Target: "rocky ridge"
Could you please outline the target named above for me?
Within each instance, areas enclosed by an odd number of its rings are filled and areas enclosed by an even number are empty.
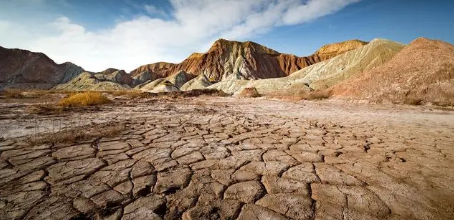
[[[351,51],[346,52],[333,58],[313,65],[302,69],[294,73],[287,77],[273,79],[249,80],[244,80],[230,79],[210,86],[207,88],[222,90],[227,93],[237,93],[247,87],[255,87],[260,94],[268,94],[281,91],[292,93],[296,91],[310,91],[329,87],[351,77],[355,77],[363,72],[379,66],[389,61],[392,57],[404,47],[402,44],[382,39],[376,39],[364,46]],[[328,51],[326,48],[324,51]]]
[[[63,90],[74,91],[78,91],[97,90],[101,91],[130,89],[134,84],[135,82],[133,78],[123,70],[108,69],[108,70],[98,73],[85,72],[68,82],[54,87],[54,89]]]
[[[448,43],[436,40],[432,40],[425,38],[418,38],[407,46],[393,57],[390,61],[374,69],[370,69],[359,76],[334,87],[333,90],[333,95],[340,98],[361,99],[382,102],[387,102],[413,104],[433,103],[439,105],[454,105],[454,46]]]
[[[355,49],[367,44],[366,42],[355,40],[348,41],[325,46],[319,51],[312,55],[307,57],[298,57],[294,55],[284,54],[250,41],[246,42],[230,41],[223,39],[216,41],[207,53],[195,53],[190,56],[179,64],[160,63],[143,66],[132,72],[133,76],[145,72],[149,72],[154,76],[166,77],[182,71],[192,75],[193,81],[189,84],[200,85],[205,85],[212,84],[232,78],[249,80],[254,79],[261,79],[285,77],[296,71],[319,62],[332,58],[347,51]],[[184,90],[190,90],[196,87],[187,85]]]
[[[65,83],[76,77],[84,71],[81,67],[69,62],[61,64],[57,64],[51,59],[43,53],[36,53],[25,50],[4,48],[0,46],[0,89],[3,88],[40,89],[49,89],[59,84]]]

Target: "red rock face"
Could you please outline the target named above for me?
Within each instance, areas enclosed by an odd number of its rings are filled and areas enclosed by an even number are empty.
[[[454,46],[448,43],[424,38],[419,38],[406,47],[398,53],[389,61],[381,66],[361,74],[359,77],[352,79],[333,87],[333,95],[340,97],[349,97],[357,99],[366,99],[374,101],[387,101],[396,103],[419,104],[429,102],[441,105],[454,105]]]
[[[42,88],[50,88],[58,84],[67,82],[84,71],[82,68],[70,63],[57,64],[43,53],[34,53],[29,51],[16,49],[7,49],[0,46],[0,83],[15,87],[24,88],[35,88],[39,84],[43,84]]]
[[[169,69],[170,68],[176,65],[176,64],[169,63],[163,62],[157,62],[159,63],[147,64],[149,65],[144,65],[132,71],[130,74],[133,78],[139,75],[144,72],[149,72],[152,76],[152,80],[154,80],[160,78],[164,78],[170,75],[167,74],[170,74]]]
[[[294,55],[283,54],[253,42],[245,42],[229,41],[221,39],[214,43],[210,50],[206,53],[195,53],[190,56],[179,64],[159,63],[142,66],[131,73],[136,75],[144,71],[150,71],[158,78],[162,78],[176,73],[182,70],[194,76],[204,74],[212,81],[219,81],[228,76],[234,74],[242,78],[249,79],[259,79],[284,77],[296,71],[308,66],[331,58],[347,51],[355,49],[368,43],[359,41],[349,41],[328,46],[323,47],[324,50],[308,57],[298,57]]]

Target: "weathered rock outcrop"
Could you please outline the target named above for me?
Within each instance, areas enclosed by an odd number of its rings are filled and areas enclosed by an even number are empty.
[[[440,105],[454,105],[454,46],[445,42],[423,38],[419,38],[414,41],[397,54],[387,63],[377,68],[366,71],[357,78],[352,79],[333,88],[333,96],[340,97],[358,99],[364,99],[381,102],[386,102],[414,104],[432,103]]]
[[[127,89],[132,87],[126,84],[122,84],[121,81],[123,80],[121,71],[116,71],[107,75],[100,73],[95,73],[85,72],[81,74],[77,77],[67,83],[58,85],[54,89],[62,90],[75,91],[101,91],[118,90],[122,90]],[[128,74],[124,73],[129,76]]]
[[[333,58],[310,66],[296,72],[287,77],[274,79],[248,80],[240,80],[234,79],[221,82],[208,87],[211,89],[220,89],[227,93],[236,93],[247,87],[255,87],[260,94],[267,94],[285,90],[290,90],[287,92],[298,91],[308,91],[326,88],[336,84],[344,80],[358,75],[364,71],[372,69],[383,64],[388,61],[398,52],[403,48],[403,45],[391,41],[380,39],[375,39],[367,45],[344,53]],[[329,49],[324,49],[325,53]]]
[[[5,87],[9,88],[9,87],[29,89],[32,88],[48,89],[53,87],[58,84],[65,83],[76,77],[85,70],[80,67],[71,63],[56,64],[54,61],[42,53],[36,53],[24,50],[16,49],[9,49],[0,47],[0,88]]]
[[[191,75],[183,71],[179,71],[178,73],[172,75],[165,78],[163,78],[157,79],[149,83],[148,83],[138,86],[141,90],[145,91],[154,92],[178,91],[180,91],[180,89],[191,77]]]
[[[338,43],[329,44],[322,47],[312,56],[314,56],[318,57],[318,59],[322,60],[326,60],[334,57],[349,51],[354,50],[358,48],[367,44],[369,43],[367,42],[366,42],[358,40],[348,40],[350,41],[346,41]]]
[[[135,77],[146,74],[151,76],[149,80],[153,81],[159,78],[164,78],[170,76],[171,74],[170,68],[176,66],[176,64],[164,62],[157,62],[159,63],[147,64],[149,65],[144,65],[130,72],[131,77]]]
[[[310,56],[306,57],[298,57],[294,55],[283,54],[261,45],[250,41],[246,42],[230,41],[222,39],[216,41],[207,53],[194,53],[186,59],[180,64],[160,63],[152,64],[143,66],[131,72],[131,75],[136,76],[144,72],[149,72],[153,75],[152,80],[169,76],[183,70],[194,77],[204,75],[195,79],[191,84],[198,85],[205,85],[215,83],[227,79],[233,75],[239,79],[262,79],[284,77],[303,68],[324,60],[329,59],[350,50],[352,50],[367,44],[366,42],[355,40],[324,46],[321,50]],[[195,82],[200,79],[204,82]]]
[[[109,81],[117,83],[124,85],[133,86],[134,82],[134,79],[127,73],[123,70],[117,70],[113,71],[115,69],[110,69],[111,71],[106,71],[95,74],[94,73],[94,77],[101,81]]]

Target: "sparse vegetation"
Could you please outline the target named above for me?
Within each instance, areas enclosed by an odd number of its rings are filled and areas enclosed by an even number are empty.
[[[37,105],[28,106],[27,111],[32,114],[45,115],[54,115],[63,113],[65,109],[62,107],[49,104],[41,104]]]
[[[82,92],[84,93],[79,93],[71,95],[67,98],[63,98],[58,104],[60,106],[65,108],[72,107],[79,107],[94,106],[108,103],[111,101],[105,96],[99,92]]]
[[[8,89],[0,91],[0,97],[3,99],[16,99],[27,98],[23,95],[23,91],[16,89]]]
[[[142,90],[122,90],[120,91],[110,91],[106,92],[113,96],[118,97],[122,96],[123,97],[131,99],[144,98],[150,97],[149,93],[141,91]]]
[[[229,96],[229,95],[222,91],[214,89],[196,89],[198,90],[182,91],[167,92],[157,93],[147,93],[149,97],[156,98],[173,98],[171,99],[182,98],[194,97],[205,96],[215,96],[224,97]]]

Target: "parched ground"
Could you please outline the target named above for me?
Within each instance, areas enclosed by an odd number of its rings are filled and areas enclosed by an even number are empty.
[[[1,104],[0,132],[3,139],[0,144],[0,219],[177,219],[386,219],[454,219],[454,112],[423,107],[357,104],[328,101],[293,103],[273,100],[200,97],[175,101],[143,100],[103,106],[100,110],[59,116],[25,116],[22,105]],[[77,125],[89,126],[93,123],[123,123],[127,126],[120,134],[110,137],[94,138],[78,144],[56,144],[30,145],[17,135],[40,136],[28,120],[43,121],[42,128],[55,127],[55,120],[60,121],[59,129]]]

